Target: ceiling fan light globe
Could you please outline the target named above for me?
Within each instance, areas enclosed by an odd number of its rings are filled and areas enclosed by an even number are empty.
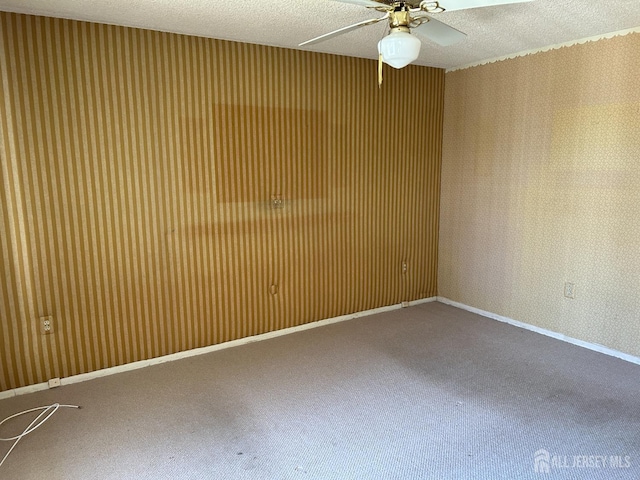
[[[403,68],[417,59],[419,55],[421,43],[419,39],[407,32],[399,31],[391,33],[382,39],[378,44],[378,49],[382,56],[382,60],[389,65],[397,69]]]

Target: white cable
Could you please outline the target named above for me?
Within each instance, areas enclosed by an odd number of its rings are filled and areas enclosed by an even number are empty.
[[[0,422],[0,426],[6,422],[16,417],[36,411],[43,410],[26,428],[23,432],[15,436],[8,438],[4,438],[0,437],[0,441],[10,441],[14,440],[13,444],[0,462],[0,468],[21,439],[34,431],[47,421],[60,407],[73,408],[79,409],[82,407],[75,405],[67,405],[56,403],[51,405],[34,408],[17,413],[6,418]]]

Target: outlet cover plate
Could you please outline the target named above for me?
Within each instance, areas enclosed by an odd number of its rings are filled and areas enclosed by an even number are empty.
[[[570,282],[566,282],[564,288],[564,295],[566,298],[575,299],[575,284]]]
[[[40,333],[43,335],[47,335],[53,333],[54,329],[53,316],[44,316],[39,318]]]

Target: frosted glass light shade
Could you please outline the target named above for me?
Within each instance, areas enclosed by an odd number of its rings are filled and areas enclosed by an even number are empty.
[[[397,69],[403,68],[418,58],[421,44],[420,40],[408,32],[398,31],[394,31],[382,39],[378,44],[378,49],[382,56],[383,61],[389,65]]]

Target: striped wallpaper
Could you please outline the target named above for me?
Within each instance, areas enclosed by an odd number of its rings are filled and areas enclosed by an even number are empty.
[[[401,71],[385,70],[385,84],[378,90],[374,61],[58,19],[0,13],[0,140],[1,170],[0,242],[2,283],[0,291],[0,391],[90,371],[390,304],[435,295],[444,71],[411,65]],[[49,336],[40,334],[39,316],[53,315],[54,331]]]

